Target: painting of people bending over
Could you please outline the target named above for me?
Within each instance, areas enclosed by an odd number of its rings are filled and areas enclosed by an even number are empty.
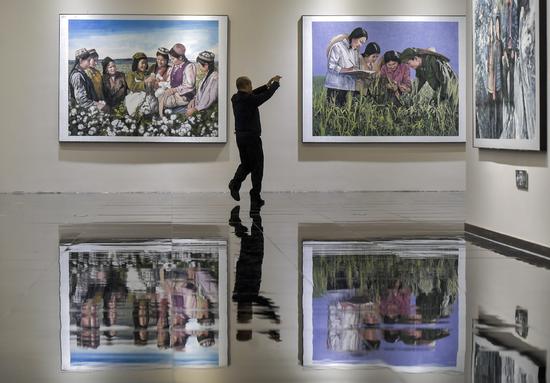
[[[59,141],[161,142],[226,142],[227,20],[226,16],[98,16],[60,15],[60,56]]]
[[[465,60],[464,17],[371,17],[349,16],[303,16],[303,142],[465,142]]]

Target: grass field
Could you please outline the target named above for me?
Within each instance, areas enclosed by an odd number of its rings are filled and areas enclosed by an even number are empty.
[[[449,98],[443,101],[434,98],[434,93],[427,84],[419,92],[416,88],[416,81],[413,81],[413,88],[411,93],[402,95],[398,103],[391,102],[378,91],[378,95],[371,97],[362,96],[355,99],[348,97],[347,103],[343,106],[338,106],[327,102],[324,84],[324,76],[313,77],[313,136],[383,136],[387,137],[404,136],[457,136],[459,128],[458,85],[455,81],[448,90]]]

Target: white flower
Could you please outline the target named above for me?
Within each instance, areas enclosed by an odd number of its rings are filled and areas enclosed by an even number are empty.
[[[170,120],[173,121],[177,119],[177,116],[174,114],[170,116]]]
[[[170,109],[165,109],[164,114],[168,115],[172,114],[172,110]]]
[[[196,117],[192,116],[188,118],[189,123],[193,124],[195,122],[195,118]]]
[[[139,131],[138,129],[139,134],[143,135],[145,131],[145,128],[142,126],[140,126]]]
[[[84,132],[80,131],[78,132],[78,136],[83,136],[84,134]]]
[[[85,128],[86,127],[82,124],[79,124],[78,127],[79,130],[84,130]]]
[[[116,119],[112,121],[111,124],[112,126],[116,127],[119,123],[120,121],[117,119]]]

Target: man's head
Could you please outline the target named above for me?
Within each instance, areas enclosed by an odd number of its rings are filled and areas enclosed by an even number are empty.
[[[252,85],[251,81],[248,77],[244,76],[242,76],[236,79],[236,86],[239,91],[242,91],[247,93],[251,93],[252,91]]]
[[[418,68],[422,65],[422,59],[418,54],[416,49],[414,48],[406,48],[401,54],[400,58],[402,63],[406,63],[409,67],[416,70]]]

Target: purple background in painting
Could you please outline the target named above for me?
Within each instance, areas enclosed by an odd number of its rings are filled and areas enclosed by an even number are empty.
[[[444,319],[447,323],[437,326],[441,328],[449,328],[450,336],[436,341],[436,346],[429,349],[425,346],[416,346],[406,345],[401,342],[387,343],[382,339],[380,349],[361,355],[354,355],[349,352],[336,352],[328,350],[327,343],[328,308],[330,303],[336,300],[342,299],[344,295],[337,293],[329,293],[322,297],[313,299],[312,315],[313,323],[313,364],[319,364],[337,362],[349,364],[367,364],[379,361],[392,366],[430,366],[455,367],[457,363],[459,324],[459,298],[452,306],[452,311],[450,317]],[[387,328],[396,327],[392,325]]]
[[[355,27],[362,27],[366,29],[369,36],[366,44],[360,47],[361,55],[369,42],[377,42],[381,48],[381,54],[389,50],[396,50],[400,52],[409,47],[425,48],[434,47],[436,51],[448,57],[453,68],[458,75],[459,71],[459,25],[457,21],[443,22],[425,22],[369,21],[352,22],[314,21],[312,25],[313,76],[325,75],[327,67],[326,49],[330,40],[335,36],[342,33],[349,34]],[[411,77],[414,77],[415,70],[411,70]]]

